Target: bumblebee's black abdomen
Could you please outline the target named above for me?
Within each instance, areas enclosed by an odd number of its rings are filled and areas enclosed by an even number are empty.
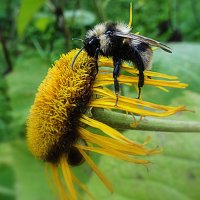
[[[127,43],[125,43],[123,44],[117,48],[116,47],[113,51],[113,57],[119,58],[125,61],[129,61],[134,63],[136,66],[138,68],[143,71],[144,71],[145,67],[142,57],[140,54],[140,52],[136,47],[132,46],[131,46]],[[142,49],[145,50],[145,49],[146,48]],[[139,48],[141,48],[140,46]]]
[[[137,48],[138,50],[138,51],[142,52],[146,52],[148,48],[149,50],[150,46],[146,43],[142,42],[134,47]]]

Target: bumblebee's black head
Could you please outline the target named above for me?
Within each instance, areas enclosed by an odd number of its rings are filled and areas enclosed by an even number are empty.
[[[84,48],[89,55],[93,57],[94,57],[96,52],[99,48],[100,52],[102,52],[102,49],[105,45],[104,46],[106,38],[107,40],[107,35],[105,34],[107,29],[106,24],[107,23],[100,23],[102,24],[97,24],[94,28],[89,30],[86,34],[84,41]]]
[[[94,57],[97,49],[100,49],[100,41],[96,36],[92,36],[90,37],[86,37],[84,41],[84,48],[86,52],[87,52],[89,56]]]

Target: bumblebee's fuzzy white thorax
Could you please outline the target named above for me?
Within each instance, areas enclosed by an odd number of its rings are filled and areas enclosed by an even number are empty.
[[[106,53],[107,52],[110,45],[111,45],[110,38],[109,40],[108,36],[104,35],[102,35],[99,37],[100,41],[100,48],[103,52],[105,55]]]
[[[103,23],[97,24],[94,28],[90,30],[86,33],[86,37],[89,38],[93,36],[97,37],[98,39],[101,35],[105,34],[105,33],[107,29],[107,25],[110,23],[106,22],[108,23]],[[125,34],[128,34],[131,30],[128,26],[128,25],[121,23],[116,23],[115,28],[116,31],[121,32]]]
[[[90,30],[86,33],[86,37],[89,38],[95,36],[96,37],[100,37],[100,35],[104,34],[106,30],[106,26],[105,23],[99,23],[101,24],[97,24],[94,28]]]
[[[112,31],[120,32],[124,34],[128,34],[131,30],[128,26],[128,25],[121,23],[117,23],[107,22],[105,23],[101,23],[96,25],[93,29],[89,30],[86,34],[86,38],[90,38],[95,37],[99,39],[100,41],[100,48],[106,55],[106,52],[111,45],[111,42],[109,36],[105,34],[109,29],[112,25]]]
[[[131,28],[127,27],[129,26],[123,23],[117,23],[116,27],[116,31],[121,32],[125,34],[127,34],[131,32]]]

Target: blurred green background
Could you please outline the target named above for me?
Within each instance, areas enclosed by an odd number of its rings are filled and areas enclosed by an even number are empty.
[[[45,175],[43,163],[37,160],[28,152],[25,141],[25,124],[29,109],[33,102],[37,88],[55,59],[59,58],[60,54],[65,53],[73,48],[79,48],[83,45],[78,41],[71,41],[72,37],[83,38],[86,31],[98,23],[109,20],[129,23],[129,0],[121,0],[117,1],[111,0],[34,0],[0,0],[0,38],[1,42],[0,49],[0,200],[53,200],[54,196],[49,188],[47,179]],[[160,146],[164,148],[163,154],[148,158],[154,163],[149,166],[148,172],[144,167],[127,163],[103,156],[95,158],[102,170],[112,182],[114,186],[114,194],[109,194],[98,179],[87,166],[75,169],[81,176],[81,180],[89,187],[98,200],[102,199],[123,200],[175,200],[195,200],[200,199],[200,133],[171,133],[132,131],[126,131],[125,134],[137,141],[144,141],[147,134],[152,136],[151,144]],[[143,35],[167,43],[173,50],[173,54],[168,54],[159,50],[155,51],[153,70],[179,76],[180,80],[189,84],[188,88],[183,90],[173,89],[168,93],[153,88],[149,86],[144,86],[143,97],[146,100],[167,105],[185,105],[196,112],[184,112],[170,118],[189,121],[200,121],[200,33],[200,0],[156,0],[152,1],[144,0],[133,1],[133,32],[139,32]]]

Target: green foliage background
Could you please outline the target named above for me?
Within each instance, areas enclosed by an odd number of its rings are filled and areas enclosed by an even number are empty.
[[[125,0],[118,1],[110,0],[79,0],[73,1],[57,0],[1,0],[0,7],[0,27],[1,43],[5,41],[12,64],[12,68],[6,75],[7,63],[2,46],[0,46],[0,200],[51,200],[56,199],[49,188],[47,179],[45,175],[43,163],[37,160],[28,152],[25,141],[25,124],[29,109],[33,103],[35,94],[40,83],[46,75],[48,69],[55,59],[59,58],[60,54],[81,46],[80,42],[71,40],[72,36],[82,38],[87,30],[100,22],[108,20],[129,22],[129,1]],[[157,144],[165,149],[163,154],[149,158],[154,163],[149,166],[148,172],[141,166],[131,164],[106,157],[95,157],[99,166],[112,182],[115,190],[114,194],[109,194],[101,183],[86,165],[74,169],[82,181],[86,183],[98,200],[102,199],[125,200],[169,200],[174,199],[179,200],[195,200],[200,199],[200,133],[171,133],[132,131],[127,131],[123,134],[137,141],[144,141],[147,134],[152,136],[151,145]],[[185,90],[174,89],[167,93],[145,85],[143,99],[162,104],[174,105],[183,104],[196,113],[185,112],[170,118],[189,121],[195,120],[200,122],[200,81],[199,77],[200,71],[200,63],[199,59],[200,51],[200,2],[196,0],[170,0],[166,1],[158,0],[151,1],[143,0],[133,1],[133,31],[161,41],[170,42],[169,46],[173,48],[173,54],[169,55],[159,50],[155,52],[153,70],[179,76],[181,81],[188,83],[189,87]],[[84,200],[89,198],[83,194]],[[62,10],[64,15],[59,15]],[[132,91],[125,91],[132,94]]]

